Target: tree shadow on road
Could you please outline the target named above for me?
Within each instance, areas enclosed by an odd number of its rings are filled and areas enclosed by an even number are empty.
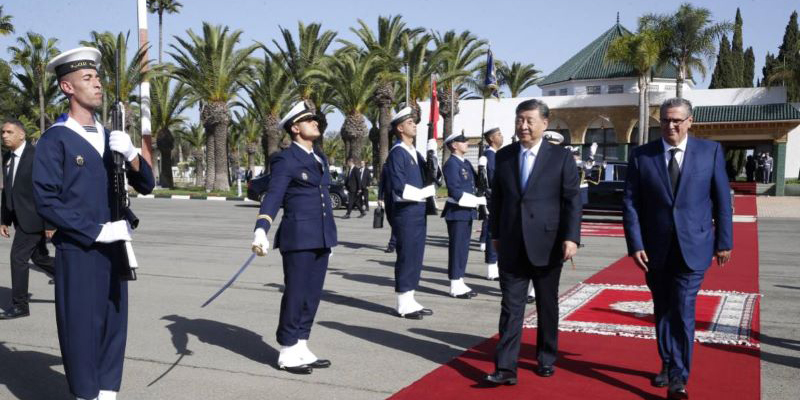
[[[0,386],[4,386],[15,398],[23,400],[41,400],[72,399],[64,375],[56,371],[52,367],[61,365],[61,357],[40,352],[14,349],[4,342],[0,342]]]
[[[342,295],[335,291],[329,290],[323,290],[321,300],[326,302],[355,308],[361,310],[375,313],[386,314],[390,314],[394,315],[394,309],[380,304],[353,297]],[[264,286],[276,288],[279,292],[284,292],[284,285],[271,283]]]

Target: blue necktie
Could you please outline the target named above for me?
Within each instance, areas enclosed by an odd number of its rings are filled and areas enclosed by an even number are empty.
[[[521,164],[521,171],[520,175],[521,179],[521,187],[523,191],[526,190],[527,185],[530,174],[532,169],[533,155],[530,150],[524,150],[523,153],[523,158]]]

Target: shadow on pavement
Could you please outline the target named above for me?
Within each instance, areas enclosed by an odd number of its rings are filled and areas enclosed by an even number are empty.
[[[173,314],[162,317],[162,320],[172,321],[165,327],[170,331],[172,343],[177,355],[190,355],[194,352],[188,347],[189,335],[195,336],[201,342],[220,347],[259,363],[269,365],[277,368],[276,360],[278,355],[278,351],[263,341],[262,336],[249,330],[233,325],[206,319],[192,319]]]
[[[56,371],[52,367],[61,365],[61,357],[40,352],[24,350],[16,350],[10,347],[5,342],[0,342],[0,385],[4,385],[15,398],[23,400],[46,400],[71,399],[65,376]]]

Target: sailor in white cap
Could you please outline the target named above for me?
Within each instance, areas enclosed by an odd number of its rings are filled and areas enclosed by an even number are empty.
[[[70,391],[79,399],[115,399],[121,384],[127,330],[127,282],[120,278],[119,241],[131,241],[131,227],[127,220],[111,222],[110,208],[113,201],[110,188],[114,169],[112,151],[123,155],[127,163],[127,181],[138,193],[149,194],[154,186],[154,176],[148,163],[139,155],[127,133],[120,131],[108,131],[94,116],[103,99],[101,82],[97,70],[101,54],[94,48],[83,47],[64,52],[52,59],[47,66],[47,72],[56,74],[60,89],[69,102],[69,110],[65,118],[51,126],[38,141],[33,170],[34,196],[38,213],[57,229],[52,241],[56,247],[55,270],[55,299],[58,333],[65,372]]]
[[[276,341],[281,345],[278,362],[280,368],[289,372],[299,374],[310,374],[314,369],[330,367],[331,361],[317,358],[308,346],[310,332],[319,304],[332,247],[337,246],[337,233],[330,200],[329,187],[331,181],[328,160],[322,152],[314,151],[313,142],[320,134],[315,114],[302,101],[295,104],[278,124],[289,133],[293,142],[289,147],[271,156],[270,161],[271,178],[257,218],[252,246],[253,251],[260,256],[266,255],[269,245],[267,234],[280,208],[284,210],[280,225],[275,236],[275,247],[281,251],[285,285],[281,305]]]
[[[544,139],[552,144],[559,145],[563,143],[564,139],[563,135],[561,133],[554,131],[546,131],[542,134]]]
[[[499,280],[498,261],[497,252],[491,242],[489,225],[489,221],[492,216],[489,213],[482,224],[480,240],[481,244],[481,250],[485,252],[484,260],[487,267],[487,273],[486,278],[489,280]],[[489,185],[490,185],[494,177],[496,153],[503,144],[503,136],[500,129],[496,127],[490,129],[483,133],[483,137],[487,145],[484,155],[485,160],[479,160],[479,165],[485,162],[486,171]],[[491,197],[487,195],[487,203],[491,203]]]
[[[448,191],[448,197],[441,216],[446,220],[448,235],[448,277],[450,281],[450,295],[455,298],[468,299],[474,297],[478,294],[466,285],[463,278],[465,274],[468,259],[472,228],[472,221],[477,218],[477,206],[486,204],[486,198],[475,196],[476,189],[475,184],[477,174],[469,161],[464,157],[468,147],[467,138],[461,133],[450,135],[445,141],[445,145],[451,150],[451,155],[443,166],[444,176]]]
[[[411,319],[421,319],[425,316],[432,315],[433,311],[420,305],[413,296],[418,286],[423,262],[427,223],[426,214],[426,199],[435,195],[434,185],[424,186],[426,179],[425,158],[414,148],[413,141],[417,134],[417,127],[410,107],[405,107],[394,116],[391,122],[391,128],[397,139],[389,154],[385,165],[387,182],[385,186],[384,199],[389,221],[396,236],[395,291],[397,295],[397,312],[400,317]]]

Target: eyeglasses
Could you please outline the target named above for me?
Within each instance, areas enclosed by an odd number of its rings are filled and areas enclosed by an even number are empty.
[[[683,119],[671,119],[661,118],[659,122],[663,125],[667,125],[667,126],[672,124],[676,125],[680,125],[681,124],[690,118],[691,117],[687,117]]]

